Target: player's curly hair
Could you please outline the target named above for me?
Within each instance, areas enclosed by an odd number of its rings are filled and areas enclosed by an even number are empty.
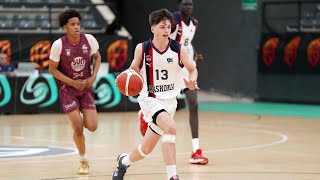
[[[160,21],[165,20],[169,20],[172,25],[174,21],[173,18],[172,13],[166,9],[158,9],[160,10],[153,11],[149,16],[149,22],[150,26],[151,26],[158,24]]]
[[[66,24],[67,24],[69,19],[76,17],[80,19],[78,20],[81,20],[81,16],[79,12],[77,10],[73,9],[68,9],[66,10],[60,14],[58,18],[60,27],[62,27]]]

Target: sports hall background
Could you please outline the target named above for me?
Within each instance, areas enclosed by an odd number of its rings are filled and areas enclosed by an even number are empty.
[[[199,76],[199,83],[202,90],[208,92],[216,92],[228,95],[232,97],[244,97],[260,101],[294,102],[303,103],[319,103],[320,99],[317,95],[320,89],[319,83],[319,55],[320,43],[319,39],[320,25],[320,8],[316,0],[301,1],[293,0],[275,0],[251,1],[257,3],[257,7],[253,10],[247,10],[242,7],[243,3],[252,0],[230,0],[226,1],[194,0],[194,16],[199,20],[199,28],[193,43],[197,51],[203,54],[205,60],[198,64]],[[40,72],[40,76],[32,77],[12,77],[0,76],[0,107],[3,113],[57,112],[59,104],[55,85],[52,78],[47,76],[46,67],[49,54],[48,45],[63,34],[56,21],[56,15],[67,6],[79,9],[84,17],[82,31],[93,34],[98,39],[102,56],[102,62],[109,63],[109,74],[100,77],[94,87],[98,109],[102,111],[126,110],[138,110],[136,99],[121,96],[114,85],[114,78],[118,73],[127,68],[131,61],[135,45],[151,37],[150,29],[148,23],[148,14],[156,9],[166,8],[172,11],[177,11],[177,1],[173,0],[150,1],[146,0],[113,0],[101,1],[100,5],[109,7],[115,16],[110,21],[105,10],[99,11],[96,5],[89,0],[51,1],[25,1],[8,0],[0,2],[0,32],[1,50],[11,55],[11,63],[32,62]],[[25,19],[15,19],[17,12],[28,17]],[[125,28],[130,35],[118,33],[121,28]],[[4,50],[4,46],[8,47],[8,41],[12,51]],[[49,92],[47,96],[40,97],[41,92]],[[44,10],[43,6],[50,7],[54,10]],[[41,51],[34,51],[38,46]],[[28,12],[21,10],[28,8]],[[45,15],[43,20],[41,15]]]

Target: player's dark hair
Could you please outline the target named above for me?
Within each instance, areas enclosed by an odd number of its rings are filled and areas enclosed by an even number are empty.
[[[60,14],[58,18],[60,27],[62,27],[66,24],[67,24],[69,19],[76,17],[80,19],[78,20],[81,20],[81,16],[79,12],[77,10],[73,9],[68,9],[66,10]]]
[[[149,16],[149,22],[150,26],[151,26],[155,25],[164,20],[169,20],[173,25],[173,17],[171,12],[166,9],[158,9],[160,10],[153,11]]]

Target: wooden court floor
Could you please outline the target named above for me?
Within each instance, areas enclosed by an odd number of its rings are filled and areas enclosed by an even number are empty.
[[[200,112],[200,141],[204,155],[209,158],[209,164],[204,166],[191,165],[187,162],[191,153],[191,139],[187,110],[179,110],[176,115],[177,131],[177,169],[181,180],[320,180],[320,120],[318,119],[278,116],[209,112]],[[57,180],[71,180],[75,179],[84,180],[100,180],[111,179],[111,174],[116,166],[116,156],[122,152],[127,152],[138,146],[142,138],[138,129],[139,125],[136,112],[128,112],[124,113],[99,113],[99,127],[95,133],[85,131],[87,147],[87,155],[90,161],[91,174],[82,176],[76,174],[78,158],[72,138],[72,131],[69,121],[65,115],[59,114],[11,115],[0,115],[0,180],[15,179],[19,180],[30,179]],[[166,173],[159,143],[155,150],[145,159],[132,165],[125,176],[125,180],[166,180]],[[69,152],[60,154],[58,150],[48,151],[51,148],[65,148]],[[37,149],[44,151],[43,155],[37,155]],[[23,157],[28,153],[32,157]]]

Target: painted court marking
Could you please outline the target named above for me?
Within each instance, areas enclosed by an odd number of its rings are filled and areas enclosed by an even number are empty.
[[[254,127],[225,127],[227,128],[238,129],[242,129],[246,131],[248,133],[260,133],[264,134],[278,137],[278,140],[267,143],[257,144],[247,146],[243,146],[227,148],[220,149],[208,150],[203,151],[203,152],[208,153],[218,153],[227,152],[238,151],[256,149],[269,147],[273,146],[278,145],[287,141],[288,139],[287,135],[277,131],[266,130],[260,129],[251,129]],[[99,160],[114,159],[117,157],[102,157],[98,158],[93,158],[93,160]],[[55,162],[64,161],[68,160],[72,161],[72,159],[68,159],[58,160],[51,159],[46,161]],[[183,155],[190,154],[189,150],[188,152],[177,152],[177,155]],[[87,145],[101,147],[103,146],[100,144],[89,144]],[[228,123],[228,125],[239,125],[239,123]],[[150,155],[150,157],[159,157],[162,155]],[[50,156],[37,156],[37,158],[46,157],[52,157]],[[74,154],[78,151],[74,151],[73,153],[65,154],[66,155]],[[13,136],[13,138],[23,138],[18,136],[17,136]],[[33,141],[38,141],[38,139],[32,138]],[[18,163],[27,163],[25,162],[14,162],[15,164]],[[39,139],[39,141],[47,141],[44,139]],[[38,161],[30,161],[30,163],[34,163]],[[259,126],[259,128],[264,128],[264,126]],[[58,143],[60,141],[54,141]],[[63,143],[67,143],[64,140]],[[69,149],[71,148],[69,147],[65,147]],[[29,157],[31,158],[35,158],[35,156],[33,157]],[[43,161],[39,161],[40,164]],[[251,125],[249,124],[244,124],[247,125]],[[5,160],[9,160],[11,159],[7,159]],[[52,140],[49,141],[52,142]],[[1,157],[0,160],[1,162]],[[18,158],[13,158],[16,159]]]

